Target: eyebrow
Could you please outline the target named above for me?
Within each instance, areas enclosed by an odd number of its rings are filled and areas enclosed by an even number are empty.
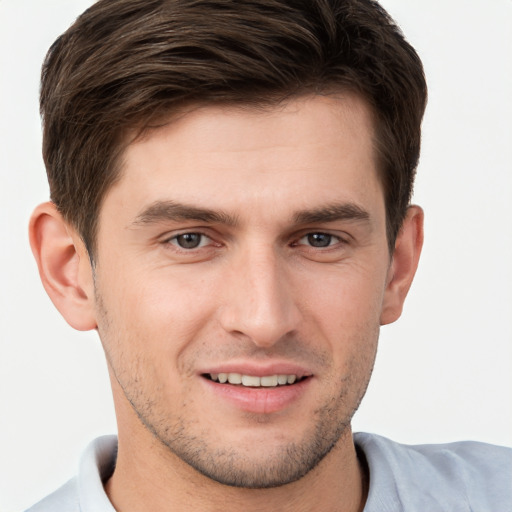
[[[294,221],[298,224],[326,223],[345,220],[350,221],[370,221],[370,215],[365,209],[354,203],[335,203],[324,207],[300,211],[294,215]]]
[[[239,225],[238,218],[223,211],[193,206],[169,200],[154,202],[137,215],[132,225],[144,225],[168,221],[196,221],[211,224],[222,224],[233,227]],[[370,214],[356,203],[335,203],[323,207],[298,211],[292,217],[295,224],[329,223],[342,220],[351,221],[370,221]]]
[[[203,222],[224,224],[230,226],[234,226],[238,224],[237,218],[223,211],[215,211],[210,209],[197,207],[167,200],[169,201],[156,201],[139,213],[132,224],[135,225],[143,225],[167,221],[182,221],[186,220]]]

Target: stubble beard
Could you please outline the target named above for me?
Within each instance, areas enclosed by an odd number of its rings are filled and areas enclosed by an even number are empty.
[[[250,457],[261,448],[255,444],[249,447],[249,452],[236,447],[216,447],[214,436],[205,429],[204,435],[197,435],[189,423],[179,417],[174,424],[170,424],[168,416],[162,411],[158,411],[158,405],[143,400],[142,396],[120,383],[124,393],[144,427],[153,434],[160,445],[204,476],[218,483],[233,487],[249,489],[265,489],[283,486],[299,480],[313,470],[335,447],[342,438],[352,435],[350,424],[353,415],[357,409],[366,389],[367,381],[356,402],[350,409],[344,391],[314,412],[313,426],[302,435],[301,441],[284,443],[266,455],[265,459]],[[341,390],[350,389],[350,382],[342,382]]]
[[[351,436],[351,420],[365,393],[372,372],[376,349],[376,339],[375,348],[351,362],[345,378],[338,383],[338,390],[320,407],[314,411],[314,420],[310,420],[312,427],[305,432],[299,442],[287,442],[267,455],[264,460],[255,460],[241,449],[215,446],[210,433],[204,425],[201,435],[195,434],[191,424],[182,418],[173,418],[172,422],[167,414],[143,387],[146,379],[136,371],[130,374],[125,368],[120,372],[128,379],[120,378],[117,369],[123,365],[115,365],[104,343],[105,353],[114,377],[143,425],[165,449],[207,478],[224,485],[249,489],[265,489],[283,486],[299,480],[313,470],[333,449],[344,436]],[[115,331],[103,306],[101,299],[97,298],[106,331]],[[139,360],[136,365],[138,369],[151,367]],[[98,329],[101,337],[112,334]],[[258,451],[258,446],[251,445],[248,450]]]
[[[223,485],[249,489],[263,489],[277,487],[289,484],[302,478],[317,466],[331,451],[344,435],[351,435],[350,418],[339,421],[333,421],[334,412],[331,407],[325,406],[316,412],[318,419],[312,432],[306,434],[300,443],[287,443],[274,452],[267,455],[264,461],[255,461],[251,456],[235,448],[219,448],[199,437],[191,434],[189,429],[182,421],[172,428],[162,428],[162,423],[149,422],[147,415],[136,411],[143,424],[151,431],[158,441],[177,457],[204,476]],[[260,447],[253,445],[249,448],[257,452]]]

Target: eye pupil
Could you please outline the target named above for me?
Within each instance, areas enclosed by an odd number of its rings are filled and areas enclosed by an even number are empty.
[[[184,248],[189,249],[197,248],[200,244],[202,235],[198,233],[186,233],[176,237],[176,241],[180,247]]]
[[[326,247],[330,245],[332,238],[332,236],[328,234],[322,233],[313,233],[308,235],[308,242],[311,246],[316,247]]]

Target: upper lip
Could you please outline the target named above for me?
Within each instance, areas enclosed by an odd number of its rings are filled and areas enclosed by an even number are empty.
[[[261,377],[275,375],[295,375],[299,378],[313,375],[313,373],[304,367],[295,363],[287,362],[276,362],[261,364],[251,362],[242,363],[238,362],[230,362],[214,365],[198,372],[201,374],[238,373],[238,374]]]

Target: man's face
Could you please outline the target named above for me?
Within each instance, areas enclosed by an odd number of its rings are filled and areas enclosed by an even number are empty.
[[[116,404],[130,404],[136,414],[123,416],[119,432],[151,432],[162,442],[169,457],[181,459],[213,479],[226,484],[253,487],[275,486],[296,480],[313,468],[337,443],[351,442],[349,423],[367,387],[374,360],[389,265],[383,193],[375,165],[371,116],[363,101],[349,94],[340,98],[306,97],[266,111],[215,107],[201,107],[129,145],[125,155],[121,179],[106,195],[99,222],[97,265],[95,278],[97,326],[111,367]]]

